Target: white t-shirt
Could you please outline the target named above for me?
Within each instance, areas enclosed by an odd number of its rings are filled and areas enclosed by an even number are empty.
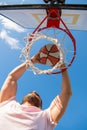
[[[34,106],[28,106],[20,105],[15,99],[15,97],[12,97],[12,98],[8,100],[1,103],[0,104],[0,130],[53,130],[55,126],[55,125],[51,120],[50,115],[50,111],[49,109],[43,110],[40,109]]]

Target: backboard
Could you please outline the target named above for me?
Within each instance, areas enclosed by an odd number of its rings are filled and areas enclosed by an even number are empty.
[[[10,5],[6,5],[4,6],[0,6],[0,15],[1,15],[13,21],[19,25],[23,27],[28,29],[31,28],[36,28],[40,22],[46,15],[46,8],[61,8],[62,10],[62,15],[61,17],[69,29],[76,30],[87,30],[87,5],[82,5],[84,6],[78,5],[58,5],[60,6],[56,5],[52,6],[48,5],[12,5],[8,6]],[[45,22],[44,24],[46,24],[46,20]],[[42,25],[44,26],[46,25]]]

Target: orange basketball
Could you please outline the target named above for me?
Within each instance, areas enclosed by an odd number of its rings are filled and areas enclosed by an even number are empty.
[[[51,65],[49,66],[54,66],[60,59],[60,54],[58,49],[56,45],[54,44],[48,44],[44,46],[40,49],[39,53],[40,51],[40,63],[42,64]]]

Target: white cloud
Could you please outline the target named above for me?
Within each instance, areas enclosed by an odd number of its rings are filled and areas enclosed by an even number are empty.
[[[8,19],[2,16],[0,16],[1,23],[3,26],[4,27],[7,29],[16,31],[17,32],[24,32],[25,30],[25,29],[15,23]]]
[[[3,29],[0,33],[0,38],[4,40],[5,40],[5,41],[11,48],[12,49],[20,49],[19,45],[18,47],[19,43],[18,45],[19,41],[18,40],[14,38],[9,36],[7,32],[4,30]]]
[[[8,19],[2,16],[0,16],[0,22],[1,26],[0,27],[1,27],[0,32],[0,39],[4,40],[10,47],[12,49],[20,49],[21,44],[20,46],[19,44],[19,40],[18,40],[15,38],[9,35],[12,34],[14,37],[14,33],[19,33],[16,35],[20,35],[18,34],[26,31],[26,30],[15,23]]]

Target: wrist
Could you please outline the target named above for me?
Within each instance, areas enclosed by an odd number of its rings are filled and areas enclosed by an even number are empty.
[[[25,63],[26,71],[30,66],[30,65],[29,61],[25,61]]]

